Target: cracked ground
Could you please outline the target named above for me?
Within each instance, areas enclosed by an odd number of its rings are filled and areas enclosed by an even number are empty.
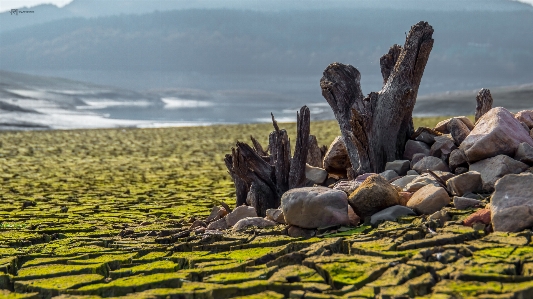
[[[404,217],[395,222],[385,222],[376,227],[363,225],[319,231],[319,236],[309,240],[287,237],[285,226],[262,229],[202,233],[189,230],[191,219],[205,219],[213,206],[223,202],[234,207],[235,191],[224,166],[223,157],[237,140],[248,141],[251,134],[265,144],[271,128],[269,124],[188,128],[7,132],[0,133],[0,298],[232,298],[533,298],[533,250],[530,230],[519,233],[487,233],[460,225],[461,221],[476,210],[446,209],[452,220],[443,225],[423,217]],[[321,144],[329,144],[339,133],[335,122],[315,122],[310,128]],[[294,140],[294,124],[288,124],[289,137]]]

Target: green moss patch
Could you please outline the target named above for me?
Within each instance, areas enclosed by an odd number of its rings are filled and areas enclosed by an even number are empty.
[[[17,265],[17,257],[3,257],[5,258],[0,258],[0,273],[8,274],[14,274],[16,273]]]
[[[251,295],[234,297],[234,299],[282,299],[286,297],[282,294],[277,293],[272,291],[266,291],[264,292],[263,292]]]
[[[68,275],[83,274],[99,274],[103,276],[107,276],[107,266],[104,264],[73,265],[54,264],[44,265],[29,267],[25,267],[19,270],[18,269],[18,274],[14,279],[18,281],[21,280],[29,280],[52,277],[56,277]]]
[[[157,261],[148,263],[126,268],[119,269],[114,271],[110,271],[109,275],[112,279],[129,276],[140,274],[148,274],[163,273],[174,272],[179,269],[179,265],[171,261]]]
[[[58,277],[40,279],[21,281],[16,281],[14,285],[16,292],[24,293],[25,292],[38,292],[42,296],[47,298],[58,295],[64,292],[68,289],[73,289],[95,283],[103,282],[104,276],[96,274],[83,274],[81,275],[70,275]]]
[[[315,265],[316,269],[332,287],[339,289],[345,286],[352,285],[357,287],[361,287],[373,281],[382,275],[388,268],[389,264],[356,263],[353,262],[335,262],[331,263],[320,263]]]
[[[502,284],[499,282],[489,281],[491,282],[482,282],[468,281],[470,282],[448,280],[444,280],[437,283],[434,287],[434,294],[444,294],[454,296],[454,298],[475,298],[485,294],[498,294],[502,293]]]
[[[25,293],[23,294],[11,292],[7,290],[4,290],[0,289],[0,298],[9,299],[40,299],[40,298],[39,294],[35,292],[33,293]]]
[[[254,271],[248,272],[219,273],[205,277],[202,281],[207,283],[230,284],[234,284],[248,281],[253,280],[265,280],[269,278],[279,267],[273,266],[275,267],[271,267]]]
[[[102,255],[95,258],[86,259],[82,259],[68,260],[67,264],[75,265],[92,264],[99,264],[104,263],[108,265],[111,270],[114,270],[119,268],[123,265],[132,263],[132,259],[138,254],[133,253],[131,254],[116,254]]]
[[[153,252],[149,252],[146,254],[142,256],[133,259],[133,262],[140,263],[147,262],[151,262],[164,259],[170,255],[170,252],[164,251],[165,252],[154,251]]]
[[[71,294],[88,295],[97,295],[105,297],[120,296],[149,289],[158,288],[179,288],[184,280],[188,277],[186,273],[157,273],[159,274],[143,275],[139,275],[112,280],[108,283],[93,284],[70,291]]]
[[[318,274],[315,270],[305,266],[301,265],[292,265],[281,268],[270,277],[269,281],[274,282],[283,283],[295,281],[298,281],[314,283],[314,282],[319,283],[325,283],[324,278]]]
[[[41,265],[52,264],[65,264],[70,260],[76,259],[79,260],[84,259],[88,259],[89,255],[88,254],[84,254],[84,255],[73,256],[61,257],[46,257],[36,258],[29,260],[23,264],[23,267],[29,267]]]

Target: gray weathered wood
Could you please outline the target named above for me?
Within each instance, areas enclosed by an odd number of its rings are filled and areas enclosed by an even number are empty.
[[[275,179],[278,195],[280,196],[289,189],[290,156],[290,142],[286,130],[282,129],[280,130],[272,113],[273,125],[275,129],[269,136],[269,142],[270,162],[273,166],[275,170]]]
[[[297,114],[297,138],[296,142],[294,155],[291,160],[289,176],[289,189],[301,187],[306,183],[305,169],[307,159],[308,151],[310,128],[310,112],[307,106],[303,106]]]
[[[480,118],[487,112],[491,109],[492,109],[493,99],[492,97],[489,89],[482,88],[478,93],[476,97],[476,103],[477,101],[475,116],[475,121],[477,122],[479,118]]]
[[[249,187],[246,182],[239,177],[235,172],[233,169],[233,161],[232,154],[226,154],[224,160],[229,173],[234,183],[236,191],[236,206],[239,206],[247,203],[246,202],[247,195],[249,191]]]
[[[247,144],[238,141],[230,154],[225,156],[225,163],[237,189],[237,205],[246,204],[256,208],[258,215],[265,216],[266,210],[270,208],[279,208],[281,196],[289,189],[304,186],[307,181],[305,174],[306,163],[312,142],[314,140],[314,149],[321,165],[325,149],[318,148],[316,138],[310,138],[310,110],[304,105],[297,114],[297,136],[294,156],[291,160],[290,140],[285,130],[280,129],[273,115],[272,119],[274,130],[269,136],[269,156],[256,139],[252,137],[253,148]]]
[[[237,142],[236,147],[232,149],[231,162],[231,171],[243,181],[248,188],[245,203],[255,208],[259,216],[266,216],[266,209],[278,207],[280,199],[275,182],[274,168],[269,163],[265,161],[248,145],[241,142]],[[238,202],[242,201],[242,197]]]
[[[256,140],[253,136],[250,136],[250,138],[252,142],[254,149],[260,156],[265,157],[263,156],[268,156],[268,153],[264,150],[262,146],[259,142],[260,141]]]
[[[395,44],[390,48],[388,53],[384,55],[380,58],[380,66],[383,79],[383,84],[384,86],[387,82],[389,77],[393,70],[393,69],[397,62],[400,55],[402,49],[400,45]]]
[[[311,165],[311,166],[323,168],[323,155],[321,149],[318,144],[318,142],[315,135],[309,135],[308,150],[307,160],[307,164]]]
[[[420,22],[411,27],[403,47],[396,45],[392,46],[388,53],[383,56],[380,61],[384,84],[380,91],[370,93],[367,97],[363,97],[360,85],[360,72],[352,66],[339,63],[332,63],[325,70],[320,83],[324,97],[331,107],[337,120],[348,151],[348,155],[355,171],[353,175],[369,172],[383,172],[386,162],[402,158],[406,141],[413,132],[412,114],[422,76],[433,45],[433,28],[426,22]]]

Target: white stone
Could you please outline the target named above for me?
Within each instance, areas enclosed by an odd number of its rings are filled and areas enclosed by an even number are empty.
[[[303,228],[317,228],[338,225],[345,225],[349,223],[347,206],[348,206],[347,196],[345,192],[324,187],[306,187],[291,189],[284,193],[281,199],[281,207],[287,224],[294,225]]]
[[[326,180],[328,175],[327,171],[323,169],[318,167],[314,167],[306,163],[305,170],[305,175],[308,180],[316,184],[321,184]]]
[[[238,207],[237,207],[230,213],[225,217],[224,218],[229,228],[235,225],[238,221],[247,217],[256,217],[258,216],[254,207],[243,205]]]
[[[263,228],[277,225],[278,223],[275,222],[271,220],[260,217],[249,217],[239,220],[233,227],[233,231],[238,231],[244,229],[248,227],[253,226],[260,228]]]
[[[280,209],[267,209],[266,212],[266,218],[276,222],[278,223],[285,224],[285,221],[283,213]]]

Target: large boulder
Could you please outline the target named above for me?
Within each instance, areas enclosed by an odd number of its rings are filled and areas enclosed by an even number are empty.
[[[508,175],[500,179],[495,186],[495,191],[492,196],[490,210],[491,208],[493,229],[496,231],[516,232],[533,226],[533,174],[529,173],[517,174]]]
[[[515,160],[505,155],[499,155],[494,157],[487,159],[482,160],[470,165],[470,171],[475,171],[480,173],[483,185],[483,190],[490,192],[493,191],[496,181],[504,176],[508,174],[517,174],[522,172],[528,169],[528,165],[521,162]]]
[[[514,157],[514,159],[527,164],[532,165],[533,165],[533,147],[526,143],[521,143],[518,147]]]
[[[450,203],[450,198],[444,188],[430,184],[423,187],[414,193],[410,199],[407,203],[407,207],[411,208],[420,214],[430,215],[434,213],[444,207]]]
[[[335,173],[346,173],[347,168],[351,167],[351,163],[349,159],[347,150],[342,136],[339,136],[334,139],[324,157],[323,162],[324,169],[328,172]]]
[[[528,126],[529,130],[533,128],[533,110],[524,110],[517,113],[516,112],[515,118],[520,121],[524,123]]]
[[[501,107],[497,107],[490,110],[479,119],[475,127],[460,145],[460,149],[462,149],[470,163],[493,157],[501,154],[514,156],[519,144],[525,142],[533,146],[533,140],[515,117],[507,110]]]
[[[431,156],[428,156],[423,158],[419,161],[413,166],[413,169],[419,173],[421,173],[427,170],[436,171],[436,170],[440,171],[451,172],[447,164],[439,158]]]
[[[372,215],[388,207],[399,204],[399,195],[395,187],[390,184],[389,182],[379,175],[375,174],[370,176],[349,196],[348,200],[355,213],[363,219]]]
[[[280,208],[283,212],[287,224],[310,229],[338,225],[344,225],[349,223],[347,207],[348,205],[346,193],[342,191],[323,187],[305,187],[301,188],[290,189],[282,195]]]
[[[413,156],[416,154],[420,153],[425,155],[429,155],[430,151],[430,146],[427,144],[421,141],[408,140],[406,143],[404,153],[404,158],[408,160],[412,160]]]
[[[447,188],[453,195],[458,196],[462,196],[468,193],[482,191],[482,181],[480,173],[474,171],[470,171],[454,177],[446,181]]]

